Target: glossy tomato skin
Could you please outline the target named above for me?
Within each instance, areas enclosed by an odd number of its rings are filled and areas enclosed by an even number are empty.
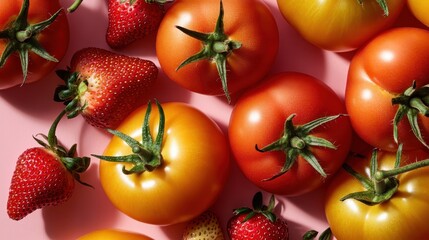
[[[282,151],[275,151],[262,153],[255,150],[256,143],[261,148],[280,138],[283,132],[285,120],[292,114],[297,114],[293,120],[294,125],[302,125],[318,118],[346,113],[343,103],[333,90],[316,78],[301,73],[285,72],[270,77],[258,86],[250,90],[240,97],[232,111],[229,124],[229,136],[232,152],[239,167],[246,177],[254,184],[264,190],[276,194],[293,196],[303,194],[312,191],[327,181],[300,156],[293,167],[286,173],[275,179],[267,181],[261,181],[278,173],[284,164],[286,157]],[[330,141],[336,145],[336,150],[318,147],[309,147],[318,160],[329,178],[340,168],[346,157],[351,144],[352,132],[348,117],[344,116],[316,128],[310,134]]]
[[[355,50],[363,45],[382,31],[391,26],[400,14],[405,4],[405,0],[387,0],[389,11],[389,15],[386,17],[376,0],[364,1],[361,6],[357,0],[327,0],[323,1],[317,0],[277,0],[278,7],[283,16],[288,23],[301,34],[301,36],[309,42],[320,48],[337,52],[343,52]]]
[[[429,180],[429,168],[425,167],[398,176],[399,184],[399,189],[391,199],[383,203],[371,206],[366,205],[353,199],[349,199],[344,201],[340,201],[341,198],[351,193],[365,190],[358,180],[342,169],[332,179],[327,188],[325,195],[325,211],[326,217],[333,234],[338,240],[347,239],[384,240],[401,239],[427,239],[429,232],[427,225],[429,218],[429,193],[427,190],[427,183]],[[368,152],[364,158],[355,156],[351,156],[347,163],[355,170],[364,176],[368,176],[371,152]],[[388,170],[393,168],[395,160],[395,153],[378,151],[378,165],[380,169]],[[403,152],[402,156],[401,165],[429,158],[429,154],[421,150],[409,152]]]
[[[203,113],[195,108],[183,103],[166,103],[162,104],[165,114],[165,130],[161,152],[163,159],[163,164],[151,172],[144,172],[140,174],[125,175],[122,171],[123,164],[104,161],[100,162],[100,178],[103,189],[110,200],[118,209],[134,219],[151,224],[166,225],[178,223],[190,220],[209,208],[217,198],[224,185],[228,175],[230,159],[229,148],[225,136],[217,124]],[[140,107],[121,123],[118,130],[136,139],[141,142],[141,128],[146,107]],[[131,153],[130,147],[117,137],[113,137],[105,150],[104,155],[109,156],[127,155]],[[150,120],[150,130],[153,137],[157,135],[158,129],[159,115],[157,110],[152,109]]]
[[[209,95],[220,95],[224,94],[215,62],[211,60],[204,60],[192,63],[177,70],[176,69],[184,60],[200,51],[202,47],[202,42],[186,35],[176,28],[176,25],[192,30],[205,33],[210,33],[214,31],[219,12],[219,0],[196,1],[192,0],[180,0],[175,2],[167,12],[160,25],[156,40],[156,51],[161,67],[169,78],[183,87],[192,91]],[[241,42],[242,46],[228,55],[227,64],[227,72],[228,90],[232,94],[253,85],[264,77],[271,68],[277,54],[279,45],[279,35],[276,22],[268,7],[260,0],[223,0],[224,14],[224,25],[225,33],[232,40]],[[174,54],[171,53],[174,48]]]
[[[427,13],[427,9],[429,9],[429,1],[421,0],[407,0],[407,5],[413,15],[422,23],[427,26],[429,26],[429,16]]]
[[[54,22],[47,28],[37,35],[37,39],[39,43],[49,54],[53,56],[59,61],[65,56],[69,43],[69,26],[66,13],[63,9]],[[23,81],[23,75],[20,60],[16,55],[12,55],[6,62],[4,66],[0,68],[0,90],[10,88],[14,86],[21,85]],[[41,0],[31,0],[28,15],[28,23],[33,24],[38,23],[47,19],[53,15],[57,11],[62,8],[58,0],[49,1]],[[28,77],[27,75],[26,83],[34,82],[40,80],[53,71],[58,63],[46,60],[31,52],[29,53]],[[12,0],[10,1],[2,1],[0,4],[0,31],[6,29],[9,25],[11,21],[15,20],[21,8],[23,0]],[[0,53],[3,53],[8,41],[0,41]]]
[[[130,232],[122,230],[112,229],[100,229],[102,230],[97,230],[86,234],[78,238],[77,240],[153,240],[153,239],[145,235],[138,233]]]
[[[385,32],[374,39],[354,56],[350,65],[345,94],[345,100],[347,109],[353,128],[360,137],[371,145],[387,151],[396,151],[397,145],[393,138],[393,121],[398,105],[392,105],[392,99],[402,93],[416,81],[417,88],[429,83],[429,32],[425,30],[416,28],[396,28]],[[398,129],[399,142],[403,143],[404,149],[408,150],[423,147],[411,131],[408,121],[405,117],[399,124]],[[429,119],[419,113],[418,118],[419,124],[423,137],[429,135]]]

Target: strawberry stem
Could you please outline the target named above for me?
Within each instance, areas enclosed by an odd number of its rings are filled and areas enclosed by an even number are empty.
[[[71,4],[73,5],[71,5],[67,8],[67,12],[71,13],[75,11],[79,7],[83,0],[76,0]]]
[[[41,134],[35,136],[40,136],[44,139],[42,140],[34,136],[33,137],[40,145],[49,150],[53,152],[60,159],[62,163],[66,168],[72,175],[76,181],[86,186],[93,187],[86,183],[81,181],[79,173],[85,172],[88,168],[90,164],[90,157],[76,157],[77,144],[75,144],[68,150],[62,145],[58,141],[56,134],[56,130],[59,123],[63,117],[66,113],[66,110],[62,110],[56,118],[49,129],[48,136]]]
[[[152,171],[162,164],[161,146],[162,146],[165,124],[165,115],[159,102],[156,100],[156,105],[157,105],[160,117],[157,135],[154,142],[149,129],[149,121],[152,105],[149,101],[142,126],[142,141],[141,143],[129,136],[117,130],[107,129],[110,133],[119,138],[129,145],[133,153],[125,156],[113,156],[91,155],[105,161],[124,163],[129,163],[132,165],[131,169],[127,169],[124,165],[122,170],[124,174],[139,174],[148,171]]]

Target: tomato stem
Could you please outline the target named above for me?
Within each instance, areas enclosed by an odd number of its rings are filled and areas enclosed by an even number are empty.
[[[127,169],[124,164],[122,170],[124,174],[140,174],[146,171],[152,171],[162,164],[161,146],[163,141],[165,121],[165,116],[162,108],[159,102],[156,100],[156,105],[157,105],[160,117],[159,121],[158,132],[154,142],[149,129],[149,119],[151,112],[151,102],[149,101],[142,126],[142,141],[141,143],[129,136],[117,130],[108,129],[109,132],[123,140],[127,144],[129,145],[132,151],[132,154],[121,156],[113,156],[91,155],[102,160],[119,163],[128,163],[132,165],[131,169]]]
[[[24,0],[19,13],[15,20],[9,25],[10,27],[0,32],[0,38],[6,40],[7,44],[0,58],[0,68],[4,65],[8,58],[17,51],[20,59],[23,76],[22,86],[24,84],[27,78],[29,55],[29,51],[49,61],[58,62],[58,60],[47,52],[38,42],[37,35],[52,24],[61,12],[61,8],[47,19],[41,22],[33,24],[29,24],[27,19],[30,5],[29,0]]]
[[[220,7],[219,14],[214,31],[210,33],[203,33],[190,30],[180,26],[176,26],[180,31],[191,37],[199,40],[203,43],[203,47],[200,51],[186,59],[176,68],[176,71],[189,64],[195,62],[199,61],[204,59],[213,61],[216,65],[217,70],[220,78],[225,97],[230,104],[231,100],[230,93],[228,88],[227,73],[227,57],[232,51],[241,47],[241,43],[240,42],[229,39],[224,30],[224,25],[223,21],[224,13],[223,4],[220,0]]]
[[[426,160],[423,160],[411,163],[401,167],[389,170],[379,170],[375,176],[375,178],[377,181],[381,181],[384,179],[386,179],[392,177],[417,169],[429,166],[429,159],[424,159]]]
[[[400,144],[397,151],[395,164],[393,169],[387,170],[379,170],[377,164],[377,149],[374,149],[371,158],[369,179],[356,172],[352,168],[345,164],[344,169],[359,181],[366,190],[361,192],[357,192],[351,193],[340,199],[343,201],[352,198],[368,205],[372,205],[384,202],[390,199],[396,192],[399,186],[399,181],[396,177],[397,175],[412,171],[419,168],[429,166],[429,159],[414,162],[400,167],[401,156],[402,152],[402,144]]]
[[[285,153],[285,163],[278,173],[262,181],[268,181],[278,177],[289,171],[296,161],[299,155],[312,166],[322,177],[326,177],[327,175],[322,167],[310,149],[316,147],[321,147],[335,150],[336,146],[328,140],[310,135],[311,131],[316,128],[345,115],[341,114],[332,116],[322,117],[301,125],[295,126],[292,121],[296,114],[291,114],[286,120],[284,124],[284,128],[282,136],[280,138],[260,149],[256,143],[255,149],[260,152],[281,151]]]
[[[425,141],[421,133],[418,121],[418,115],[419,113],[425,116],[429,116],[429,108],[426,102],[429,95],[429,86],[427,85],[417,89],[416,81],[413,81],[412,85],[408,88],[401,94],[391,100],[393,105],[399,105],[398,109],[394,117],[393,122],[393,135],[395,142],[399,144],[398,129],[399,122],[406,116],[410,125],[411,129],[416,137],[425,147],[429,148],[429,145]]]
[[[291,139],[291,145],[293,148],[300,149],[304,149],[306,146],[306,144],[304,140],[296,136]]]
[[[32,37],[33,34],[31,30],[29,29],[24,29],[26,30],[18,31],[16,34],[16,38],[19,42],[23,42],[27,40]]]

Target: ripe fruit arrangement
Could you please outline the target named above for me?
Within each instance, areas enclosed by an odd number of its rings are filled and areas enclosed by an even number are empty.
[[[149,165],[144,173],[135,175],[129,174],[116,179],[131,189],[136,188],[157,191],[160,183],[164,188],[182,189],[168,198],[154,198],[153,202],[167,207],[157,209],[152,216],[163,216],[174,222],[181,222],[174,225],[160,225],[137,221],[122,213],[110,200],[107,196],[100,181],[100,165],[107,166],[105,160],[92,158],[87,170],[81,174],[81,179],[95,188],[89,188],[76,185],[70,198],[61,204],[41,207],[17,222],[10,219],[7,213],[7,202],[11,181],[16,165],[16,158],[22,154],[24,149],[30,149],[35,146],[31,135],[51,126],[53,119],[49,117],[65,108],[66,112],[56,132],[62,144],[75,143],[79,145],[75,156],[87,156],[103,154],[112,137],[106,130],[118,130],[116,123],[124,122],[116,119],[134,113],[122,110],[129,104],[133,105],[130,109],[137,108],[157,99],[162,105],[172,103],[186,103],[199,110],[212,119],[229,140],[230,117],[236,105],[245,94],[255,88],[254,84],[246,85],[251,81],[266,83],[275,74],[285,72],[303,73],[311,76],[324,83],[338,95],[340,100],[346,101],[346,87],[349,75],[349,66],[355,56],[368,56],[361,51],[369,42],[384,33],[385,29],[379,31],[370,24],[360,30],[360,24],[344,26],[353,22],[353,17],[366,14],[365,21],[370,21],[377,15],[378,26],[385,28],[416,27],[423,31],[429,31],[426,26],[413,17],[413,11],[426,8],[414,7],[419,1],[405,0],[388,0],[384,1],[370,0],[343,0],[343,9],[332,0],[321,1],[313,0],[292,1],[278,0],[256,0],[266,6],[253,4],[252,0],[222,0],[223,14],[220,10],[220,0],[206,1],[184,0],[167,1],[161,5],[163,9],[159,26],[172,26],[165,31],[152,30],[141,38],[128,42],[133,37],[127,37],[117,41],[118,47],[110,46],[107,35],[109,24],[109,1],[87,1],[61,0],[58,5],[52,2],[38,0],[55,8],[42,18],[37,13],[46,12],[47,7],[40,8],[37,0],[29,0],[30,6],[28,14],[30,25],[38,24],[48,19],[58,11],[62,12],[53,23],[32,40],[37,40],[48,53],[57,58],[56,67],[37,81],[31,81],[32,77],[40,76],[46,66],[40,57],[29,52],[29,59],[27,81],[22,87],[22,69],[18,52],[10,55],[4,66],[9,66],[12,62],[14,67],[8,68],[7,73],[12,70],[19,80],[17,87],[7,87],[0,89],[0,144],[3,156],[0,167],[0,205],[4,206],[0,214],[2,233],[9,239],[76,239],[91,232],[101,233],[104,240],[109,236],[130,236],[136,234],[137,239],[155,239],[159,240],[178,239],[183,237],[187,224],[193,222],[185,211],[180,214],[166,210],[174,204],[181,205],[181,209],[189,211],[208,195],[208,191],[219,193],[218,197],[209,204],[208,210],[216,215],[224,239],[228,239],[227,221],[232,217],[232,210],[240,206],[250,206],[249,201],[255,192],[262,191],[266,197],[272,194],[249,181],[240,169],[233,154],[229,154],[227,177],[222,184],[208,184],[195,195],[191,188],[201,182],[201,178],[208,177],[207,165],[213,164],[215,149],[220,144],[209,144],[205,147],[194,148],[189,156],[202,156],[201,153],[211,152],[210,156],[202,157],[197,162],[202,164],[200,172],[191,171],[189,165],[180,170],[170,167],[165,160],[166,153],[161,154],[161,168],[152,169]],[[314,162],[310,154],[303,154],[311,161],[296,161],[294,165],[285,164],[286,152],[292,158],[300,147],[305,150],[299,138],[325,152],[337,152],[348,143],[318,135],[323,131],[340,122],[351,119],[347,109],[340,112],[318,112],[317,116],[340,116],[324,125],[312,126],[304,126],[304,130],[309,128],[311,139],[300,136],[294,139],[294,144],[288,145],[288,152],[280,148],[272,151],[259,152],[274,140],[283,138],[282,131],[273,132],[273,120],[263,115],[249,114],[248,121],[263,119],[267,121],[263,127],[249,129],[241,133],[241,139],[248,140],[256,134],[270,133],[273,137],[272,141],[250,143],[248,151],[252,151],[259,156],[278,156],[267,163],[256,165],[261,169],[274,169],[273,174],[287,172],[281,176],[268,174],[262,178],[264,185],[280,185],[282,176],[288,175],[303,176],[317,176],[320,187],[308,192],[294,196],[275,194],[276,203],[275,211],[279,219],[285,219],[288,225],[289,239],[300,239],[309,229],[316,229],[309,234],[314,240],[315,231],[322,233],[332,222],[332,233],[341,233],[337,239],[354,239],[349,236],[343,237],[349,231],[341,231],[341,225],[337,222],[348,223],[344,215],[337,215],[338,211],[332,210],[340,220],[328,222],[325,212],[324,196],[328,193],[326,183],[337,178],[337,173],[332,172],[324,165],[330,158],[326,156],[315,169],[322,170],[330,179],[326,179],[312,170],[308,165]],[[145,83],[139,97],[133,98],[134,94],[124,90],[126,101],[116,103],[122,108],[106,110],[95,124],[91,124],[90,117],[86,118],[84,109],[89,110],[94,104],[90,102],[87,83],[96,80],[91,62],[95,64],[98,60],[90,60],[86,66],[92,70],[76,73],[78,62],[71,59],[83,49],[100,52],[108,51],[115,60],[119,55],[149,61],[146,66],[133,68],[128,65],[121,71],[121,60],[111,64],[111,75],[115,75],[119,78],[131,75],[147,76]],[[392,54],[375,54],[390,63],[399,63],[401,67],[396,66],[394,71],[383,71],[391,77],[399,76],[398,71],[402,68],[405,77],[408,69],[418,70],[415,75],[416,85],[406,81],[405,88],[392,94],[404,94],[399,100],[404,101],[410,100],[410,106],[419,106],[419,112],[414,108],[408,108],[400,114],[401,119],[397,125],[398,143],[416,134],[403,134],[410,130],[408,120],[417,121],[414,125],[420,127],[422,139],[426,141],[427,125],[424,114],[427,103],[426,68],[417,69],[418,64],[410,65],[410,61],[395,61],[395,51],[388,51]],[[15,36],[2,30],[10,24],[6,23],[20,12],[23,0],[0,2],[0,55],[4,50],[3,35]],[[296,116],[288,114],[292,118],[279,121],[291,130],[302,129],[302,114],[296,110],[306,110],[312,113],[325,109],[293,97]],[[67,75],[76,77],[76,81],[68,86],[80,91],[75,95],[63,87],[58,88],[57,98],[68,103],[64,106],[52,100],[55,90],[60,85],[69,85],[60,79],[56,73],[63,77]],[[426,48],[421,48],[414,44],[401,44],[407,47],[411,55],[407,55],[411,59],[422,60],[421,65],[425,66]],[[225,64],[216,64],[216,59],[211,57],[194,59],[194,55],[208,47],[211,52],[211,47],[215,47],[221,59],[226,59]],[[223,28],[226,38],[220,36],[224,44],[202,44],[214,30]],[[60,33],[59,29],[53,27],[67,17],[68,25],[61,30],[68,29],[70,34],[67,40],[54,38],[55,33]],[[109,83],[105,91],[113,95],[95,92],[93,96],[102,96],[106,99],[113,99],[120,93],[123,85],[113,90],[114,84]],[[122,205],[132,207],[137,205],[129,203],[136,199],[126,198],[123,189],[112,187],[109,194],[118,194]],[[411,218],[407,224],[419,224],[415,220],[420,213],[425,213],[425,208],[418,203],[409,210],[399,212],[406,214],[415,214],[416,218]],[[169,141],[169,157],[184,156],[184,149],[174,141]],[[374,110],[373,114],[354,114],[353,117],[376,117],[376,112],[388,113],[372,103],[369,108],[356,106],[356,109],[367,109]],[[364,67],[368,75],[360,74],[361,79],[368,79],[372,73],[368,68],[372,70],[381,70],[381,64],[369,65],[370,61],[365,61]],[[144,116],[140,114],[134,131],[126,132],[133,136],[142,136],[141,126]],[[224,72],[228,81],[229,99],[225,96],[219,72]],[[171,112],[165,116],[171,123],[187,114],[178,108],[171,119]],[[155,140],[158,129],[157,118],[150,117],[151,135]],[[350,150],[357,156],[363,155],[354,135]],[[172,176],[179,172],[187,181],[186,185],[171,182]],[[183,130],[166,130],[160,147],[164,147],[171,135]],[[420,171],[415,174],[398,176],[402,183],[413,182],[410,176],[423,174],[428,171]],[[163,59],[172,60],[167,75],[166,66],[162,66],[159,54],[163,54]],[[319,48],[313,38],[324,39],[328,49]],[[179,29],[196,30],[197,39],[190,37]],[[188,140],[190,146],[204,145],[190,137],[180,141],[182,143]],[[332,102],[316,96],[317,102],[324,106],[332,106]],[[333,19],[343,19],[341,26],[354,31],[344,31],[334,30],[340,25]],[[55,47],[63,49],[66,54],[62,58],[50,49]],[[0,70],[0,84],[10,77]],[[415,236],[423,236],[425,228],[417,227]],[[75,3],[81,2],[79,7],[73,11],[65,10]],[[237,32],[246,32],[251,37],[237,38]],[[194,128],[199,124],[192,117],[188,128]],[[394,235],[399,236],[405,228],[395,227]],[[127,147],[127,154],[135,154],[139,149]],[[389,11],[387,16],[379,4],[386,3]],[[387,126],[382,132],[393,135],[395,131]],[[185,197],[192,195],[192,201],[180,201],[178,196]],[[126,4],[144,3],[142,0],[122,1]],[[339,44],[340,39],[352,41],[353,45]],[[394,196],[411,197],[411,193],[403,194],[399,185],[400,193]],[[392,152],[398,147],[396,141],[390,141]],[[322,13],[317,21],[311,13],[315,11]],[[311,29],[295,29],[301,26],[310,26],[309,22],[314,23]],[[175,20],[173,24],[162,24],[166,18]],[[169,76],[181,75],[180,81],[176,82]],[[405,143],[403,156],[409,156],[408,148]],[[261,103],[267,109],[275,109],[271,104]],[[331,27],[330,31],[338,34],[327,35],[326,27]],[[254,16],[261,13],[265,16],[263,21]],[[188,65],[179,67],[186,59],[191,59]],[[373,146],[362,142],[362,148],[372,148]],[[112,177],[106,174],[104,181],[113,181]],[[307,187],[314,186],[303,181],[295,181],[303,184]],[[210,2],[213,7],[206,8],[201,5]],[[293,24],[285,17],[293,14]],[[199,91],[195,91],[182,86],[194,86]],[[46,143],[41,134],[34,137]],[[118,164],[116,170],[121,173],[123,165]],[[370,96],[369,92],[362,91],[360,96]],[[353,119],[352,127],[357,126],[358,119]],[[216,25],[222,14],[223,24]],[[346,203],[362,204],[350,199]],[[380,80],[383,76],[378,74],[374,81]],[[407,116],[415,113],[419,114],[417,118]],[[281,13],[284,8],[289,8],[287,14]],[[393,40],[388,43],[393,47],[397,41]],[[158,176],[157,182],[151,181],[153,176]],[[131,14],[138,8],[128,8]],[[235,82],[237,75],[245,77]],[[347,52],[345,50],[355,48],[358,44],[358,49]],[[5,17],[9,8],[13,13]],[[213,173],[210,178],[214,179],[219,176]],[[226,141],[230,144],[237,144],[237,138],[234,142]],[[126,165],[125,169],[130,170],[132,165]],[[189,48],[178,43],[188,43]],[[379,128],[375,128],[369,132],[375,133]],[[361,105],[369,98],[362,98]],[[206,139],[213,137],[206,132]],[[426,16],[420,14],[423,23]],[[334,133],[343,136],[340,130]],[[386,105],[392,106],[390,101],[386,101]],[[410,142],[419,143],[418,138]],[[138,73],[137,69],[148,70]],[[330,143],[320,144],[327,139]],[[305,24],[296,23],[301,19]],[[366,34],[371,30],[372,37]],[[409,37],[418,35],[408,33]],[[152,108],[154,116],[157,110]],[[240,129],[240,123],[234,126]],[[126,79],[128,85],[132,80]],[[109,108],[115,104],[108,103]],[[247,7],[236,7],[240,4]],[[252,64],[250,69],[247,60]],[[67,119],[79,115],[72,120]],[[69,182],[77,182],[71,178]],[[428,41],[421,41],[423,45]],[[423,100],[417,104],[418,99]],[[335,7],[335,11],[329,10]],[[417,129],[411,129],[417,133]],[[200,209],[196,212],[204,212]]]

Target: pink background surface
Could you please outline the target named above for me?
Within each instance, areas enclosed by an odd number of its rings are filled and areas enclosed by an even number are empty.
[[[10,181],[17,157],[26,149],[37,145],[31,135],[39,133],[47,133],[51,123],[64,106],[51,100],[59,80],[53,72],[44,80],[31,84],[6,90],[0,92],[0,145],[2,157],[0,164],[0,225],[3,239],[74,239],[88,232],[102,228],[114,228],[143,233],[155,239],[180,239],[184,224],[163,227],[145,224],[131,219],[114,208],[104,194],[98,179],[98,159],[93,158],[89,170],[81,176],[83,180],[93,185],[95,189],[87,188],[78,184],[71,199],[62,205],[38,210],[18,222],[9,219],[6,212],[6,205]],[[338,95],[343,96],[349,61],[351,53],[339,54],[318,49],[305,41],[287,23],[280,14],[275,0],[265,0],[277,21],[280,34],[280,50],[270,74],[286,71],[297,71],[313,75],[333,88]],[[95,46],[109,50],[105,40],[105,33],[107,26],[107,3],[102,0],[83,1],[81,7],[75,13],[68,15],[71,32],[71,41],[67,54],[58,67],[64,69],[68,64],[74,52],[84,47]],[[292,239],[300,239],[303,233],[311,229],[322,232],[327,226],[323,209],[323,188],[303,196],[293,197],[275,196],[278,202],[276,212],[288,220]],[[162,102],[171,101],[187,102],[200,109],[215,120],[226,133],[227,126],[232,107],[221,97],[206,96],[187,91],[168,80],[161,70],[154,95]],[[77,142],[79,154],[87,156],[94,153],[102,153],[111,136],[96,128],[90,126],[81,117],[61,122],[56,134],[67,147]],[[235,207],[250,206],[253,194],[259,190],[246,180],[232,160],[231,173],[225,189],[220,197],[211,209],[218,215],[224,228]],[[152,60],[159,66],[155,53],[155,35],[137,42],[119,52]],[[73,0],[61,0],[62,6],[69,6]],[[268,201],[269,194],[263,194]]]

